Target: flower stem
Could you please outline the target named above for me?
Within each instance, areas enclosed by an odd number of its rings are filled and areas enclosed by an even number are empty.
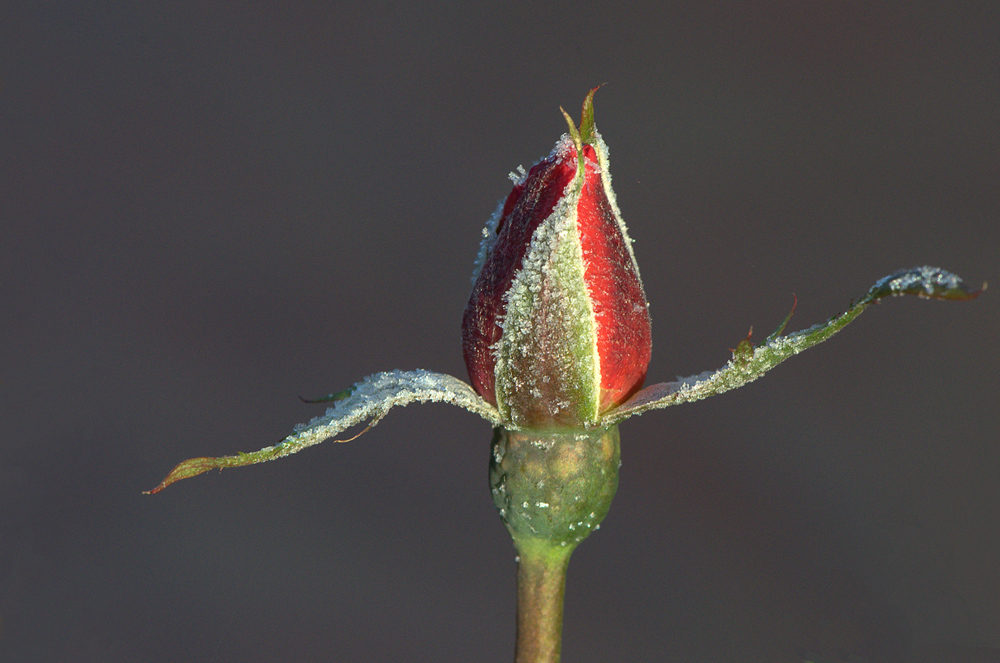
[[[517,591],[518,597],[516,663],[557,663],[560,659],[566,571],[571,553],[600,523],[607,514],[617,487],[620,450],[618,428],[613,426],[605,429],[540,431],[495,429],[490,456],[490,484],[495,506],[512,537],[518,554]]]
[[[575,546],[560,546],[539,540],[519,541],[518,550],[517,591],[517,638],[514,663],[556,663],[560,662],[563,613],[566,574],[571,553]]]

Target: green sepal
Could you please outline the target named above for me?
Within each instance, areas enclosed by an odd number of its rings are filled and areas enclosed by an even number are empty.
[[[199,457],[186,460],[178,464],[164,479],[159,485],[148,491],[143,491],[144,494],[155,494],[172,484],[178,481],[196,476],[214,469],[220,469],[255,464],[271,460],[286,454],[281,453],[281,448],[280,444],[265,448],[253,453],[238,452],[234,456],[214,457]]]
[[[596,127],[594,117],[593,99],[595,92],[602,86],[600,85],[591,89],[585,98],[583,103],[579,128],[579,133],[580,139],[583,144],[594,144],[596,139]]]
[[[898,271],[877,281],[863,298],[842,313],[821,324],[784,336],[780,335],[790,318],[791,313],[777,332],[769,336],[765,344],[749,351],[749,338],[740,343],[726,366],[715,372],[707,372],[673,382],[656,384],[642,389],[624,404],[606,413],[598,425],[608,426],[645,411],[698,400],[737,388],[755,380],[788,358],[828,339],[855,319],[870,305],[886,297],[908,295],[932,299],[967,300],[977,297],[987,286],[974,290],[965,285],[960,277],[941,269],[927,266]]]
[[[309,424],[297,426],[295,432],[275,444],[252,453],[241,452],[231,456],[194,458],[183,461],[172,470],[161,483],[145,494],[157,493],[175,482],[196,476],[210,470],[251,465],[287,456],[324,441],[355,425],[366,423],[366,427],[359,433],[349,438],[334,441],[343,442],[353,440],[377,424],[391,408],[417,402],[444,402],[462,407],[497,425],[502,422],[499,412],[477,394],[470,385],[452,376],[423,370],[410,371],[389,371],[369,376],[348,389],[331,395],[335,404],[324,415],[314,418]]]
[[[600,85],[591,89],[585,98],[582,108],[580,124],[578,128],[572,118],[561,106],[560,110],[567,123],[570,136],[577,150],[579,165],[579,173],[584,173],[585,159],[583,148],[585,144],[595,145],[597,140],[596,126],[594,118],[593,99],[594,94],[601,87]]]

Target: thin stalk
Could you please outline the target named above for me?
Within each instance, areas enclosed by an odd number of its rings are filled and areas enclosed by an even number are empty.
[[[537,540],[520,542],[518,549],[517,594],[517,637],[514,663],[559,663],[561,654],[561,641],[566,575],[570,556],[574,546],[560,546]]]

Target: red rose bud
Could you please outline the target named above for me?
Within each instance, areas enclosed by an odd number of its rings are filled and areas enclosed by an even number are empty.
[[[651,328],[647,305],[632,248],[611,187],[607,148],[593,124],[592,96],[596,88],[586,98],[579,130],[567,116],[570,132],[561,138],[550,155],[517,180],[513,190],[485,228],[478,275],[463,320],[463,350],[472,385],[483,398],[496,406],[509,428],[579,427],[593,425],[602,413],[624,402],[642,386],[651,354]]]

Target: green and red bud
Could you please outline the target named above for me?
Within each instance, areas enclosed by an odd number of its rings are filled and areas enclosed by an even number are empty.
[[[524,174],[486,228],[478,275],[463,320],[463,350],[472,385],[485,400],[497,407],[507,426],[515,428],[579,428],[593,426],[604,412],[622,403],[642,387],[651,354],[651,330],[648,309],[634,254],[611,187],[607,148],[593,124],[592,91],[584,103],[583,120],[579,129],[570,121],[570,132],[560,139],[551,154]]]

